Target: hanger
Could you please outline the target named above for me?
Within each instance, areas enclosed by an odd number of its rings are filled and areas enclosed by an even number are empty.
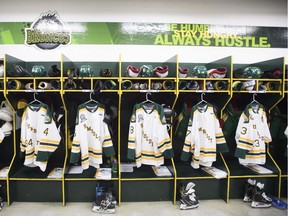
[[[255,96],[258,94],[254,93],[253,94],[253,99],[250,103],[254,112],[258,112],[259,106],[260,103],[255,99]]]
[[[43,103],[39,100],[35,98],[37,97],[35,95],[39,93],[35,92],[34,92],[33,96],[34,100],[30,102],[30,105],[37,103]]]
[[[258,94],[254,93],[253,94],[253,101],[252,99],[251,104],[259,104],[259,103],[255,98],[255,96]]]
[[[151,93],[149,92],[147,93],[146,94],[146,100],[141,103],[142,104],[145,111],[149,113],[152,112],[152,111],[154,107],[155,102],[154,102],[148,98],[148,94],[151,95]]]
[[[98,100],[97,102],[96,100],[92,98],[92,94],[94,94],[94,92],[91,92],[90,95],[90,99],[89,100],[85,102],[85,104],[92,103],[90,102],[98,104]]]
[[[151,95],[151,93],[149,92],[147,93],[146,94],[146,100],[142,102],[142,104],[147,103],[156,103],[154,102],[148,98],[148,94]]]
[[[201,101],[196,104],[198,107],[202,107],[206,105],[208,103],[205,99],[204,101],[203,95],[205,95],[205,93],[201,93]]]

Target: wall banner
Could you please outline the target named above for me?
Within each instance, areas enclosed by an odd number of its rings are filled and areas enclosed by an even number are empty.
[[[98,22],[62,22],[56,12],[48,12],[41,16],[33,22],[0,22],[0,44],[23,44],[36,46],[41,49],[47,50],[56,48],[61,45],[78,44],[136,45],[158,45],[181,46],[199,46],[222,47],[240,47],[263,48],[287,48],[287,28],[283,27],[241,26],[221,25],[199,24],[156,23],[134,23]]]

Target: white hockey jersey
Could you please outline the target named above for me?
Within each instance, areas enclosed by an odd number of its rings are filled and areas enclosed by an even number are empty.
[[[38,166],[42,172],[46,170],[47,163],[50,157],[54,151],[58,148],[61,137],[58,131],[55,123],[46,104],[41,103],[39,104],[28,104],[25,109],[22,116],[21,127],[21,141],[20,139],[21,156],[25,158],[24,165],[30,167],[34,167]]]
[[[160,165],[164,164],[164,158],[170,158],[174,156],[171,141],[167,130],[166,121],[164,114],[163,107],[157,103],[145,104],[141,103],[135,105],[133,111],[132,115],[130,119],[129,131],[128,142],[128,159],[136,160],[136,166],[139,167],[143,164],[148,165],[160,166]]]
[[[253,164],[265,164],[266,160],[266,147],[265,143],[268,143],[272,141],[271,135],[268,127],[266,113],[264,109],[263,105],[259,104],[254,105],[252,104],[248,104],[245,109],[242,113],[240,118],[238,124],[235,137],[237,146],[235,153],[235,157],[239,158],[239,163],[242,164],[252,163]]]
[[[84,169],[88,169],[89,165],[94,167],[98,169],[103,162],[102,157],[103,153],[107,156],[111,156],[115,155],[114,149],[108,126],[104,121],[105,109],[103,105],[99,103],[86,103],[78,106],[74,138],[73,137],[72,145],[70,161],[72,163],[77,163],[81,157],[81,164]]]
[[[192,153],[192,157],[191,166],[197,170],[201,165],[210,167],[215,160],[216,162],[216,152],[224,152],[228,151],[228,149],[223,133],[216,115],[212,104],[207,103],[202,107],[196,105],[192,108],[191,115],[187,130],[185,141],[182,152],[181,156],[181,160],[186,161],[190,158],[190,153]]]

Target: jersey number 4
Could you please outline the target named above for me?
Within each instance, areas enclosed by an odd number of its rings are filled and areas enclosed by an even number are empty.
[[[46,128],[43,132],[47,137],[48,134],[48,128]]]

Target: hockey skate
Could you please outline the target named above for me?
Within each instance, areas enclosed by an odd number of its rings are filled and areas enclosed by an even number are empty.
[[[199,205],[199,201],[196,195],[195,196],[195,191],[194,186],[196,185],[192,182],[190,182],[185,186],[181,187],[180,192],[181,197],[180,202],[180,209],[183,210],[197,208]]]
[[[245,189],[243,201],[246,202],[251,202],[253,197],[254,189],[256,184],[256,180],[250,179],[248,179],[245,185]]]
[[[98,196],[96,196],[96,200],[93,203],[93,207],[92,211],[94,212],[101,213],[106,213],[108,214],[115,213],[115,208],[116,208],[114,204],[112,204],[112,194],[108,192],[106,192]]]
[[[112,194],[112,204],[117,205],[117,201],[115,196],[113,195],[114,189],[110,187],[100,186],[99,183],[96,187],[96,196],[99,196],[105,193],[109,193]]]
[[[251,206],[255,208],[267,208],[272,206],[272,199],[267,196],[263,190],[265,185],[259,182],[258,182],[255,187],[254,189],[254,193]]]

